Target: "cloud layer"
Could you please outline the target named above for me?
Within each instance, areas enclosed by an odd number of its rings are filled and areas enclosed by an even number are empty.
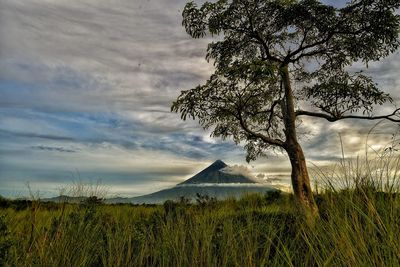
[[[0,194],[11,195],[25,194],[24,184],[29,181],[32,187],[53,195],[57,187],[77,179],[101,180],[107,185],[111,185],[113,194],[137,195],[151,192],[177,183],[197,172],[219,157],[230,164],[244,164],[244,151],[231,142],[212,139],[193,121],[182,122],[178,115],[169,112],[171,103],[182,90],[191,88],[203,82],[214,68],[204,60],[206,46],[210,39],[193,40],[181,28],[181,11],[186,1],[124,0],[108,1],[102,0],[70,1],[36,0],[2,0],[0,6],[0,114]],[[331,124],[304,119],[301,129],[307,135],[302,139],[308,159],[317,164],[327,165],[341,156],[339,132],[349,157],[363,150],[368,131],[372,125],[365,123],[343,122]],[[395,55],[385,61],[371,65],[368,70],[382,86],[399,98],[399,54]],[[252,163],[254,174],[287,175],[290,167],[285,156],[272,155]],[[390,135],[394,130],[393,125],[387,125],[385,131],[375,132],[369,136],[369,142],[377,148],[390,140]]]

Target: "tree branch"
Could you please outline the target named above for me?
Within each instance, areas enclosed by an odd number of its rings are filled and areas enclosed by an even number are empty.
[[[337,117],[333,116],[323,113],[313,112],[301,110],[296,111],[296,116],[309,116],[314,117],[323,118],[331,122],[334,122],[339,120],[348,119],[354,119],[373,120],[386,119],[393,122],[400,122],[400,116],[398,119],[392,117],[400,114],[397,113],[400,111],[400,108],[398,108],[392,113],[387,115],[375,116],[369,116],[349,115]]]
[[[254,137],[259,138],[268,144],[278,146],[284,148],[285,146],[285,144],[282,140],[270,138],[262,134],[255,132],[248,128],[248,127],[244,121],[240,111],[238,109],[238,117],[237,117],[241,126],[243,130],[249,134],[249,135]]]
[[[309,55],[307,54],[313,55],[320,50],[318,50],[318,49],[304,54],[300,52],[302,52],[306,50],[326,43],[334,36],[334,32],[330,32],[327,36],[327,37],[323,39],[313,43],[303,46],[304,40],[297,50],[294,51],[286,56],[286,61],[291,62],[295,62],[300,59],[300,58]],[[295,56],[300,53],[301,53],[299,56],[294,59],[291,58]]]
[[[270,50],[267,44],[260,35],[255,29],[252,16],[248,9],[247,2],[248,1],[243,1],[242,4],[246,7],[245,10],[247,14],[250,26],[249,33],[250,37],[251,37],[255,38],[264,49],[266,54],[266,59],[270,60],[274,62],[278,62],[278,63],[282,62],[279,58],[271,54]]]
[[[272,121],[274,113],[274,109],[277,104],[279,104],[279,100],[276,100],[276,102],[275,100],[271,106],[268,122],[268,124],[266,130],[268,132],[272,125]]]

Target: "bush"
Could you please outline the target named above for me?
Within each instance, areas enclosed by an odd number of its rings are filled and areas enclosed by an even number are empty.
[[[267,191],[265,194],[265,199],[269,205],[270,204],[276,202],[280,199],[281,199],[282,193],[282,191],[278,190],[274,190],[270,191]]]
[[[6,224],[5,220],[5,216],[3,215],[4,216],[0,216],[0,266],[4,266],[6,261],[6,258],[10,249],[12,245],[12,243],[11,239],[9,235],[10,233]]]
[[[0,208],[8,208],[10,204],[10,202],[5,198],[0,195]]]

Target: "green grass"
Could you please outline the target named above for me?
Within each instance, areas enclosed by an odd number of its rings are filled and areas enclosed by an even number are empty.
[[[315,196],[321,214],[313,226],[306,225],[294,207],[292,195],[248,195],[239,200],[231,199],[220,201],[202,199],[199,204],[177,203],[169,201],[161,205],[136,206],[132,205],[104,205],[95,201],[81,204],[62,204],[0,200],[0,265],[9,266],[284,266],[400,266],[400,197],[397,184],[397,158],[391,158],[376,165],[369,163],[363,169],[356,163],[341,166],[346,168],[345,176],[337,169],[330,173],[326,171],[321,172],[321,178],[331,182]],[[340,176],[346,178],[346,185],[338,189],[331,183]]]
[[[0,230],[4,232],[0,238],[1,263],[6,266],[378,266],[398,266],[400,259],[400,197],[396,194],[380,193],[369,189],[369,191],[349,190],[338,192],[329,191],[317,196],[321,217],[313,227],[306,226],[293,208],[290,195],[285,195],[273,201],[261,195],[249,195],[240,200],[229,200],[198,205],[171,202],[157,206],[105,205],[51,204],[31,202],[26,209],[18,210],[14,207],[2,208]]]

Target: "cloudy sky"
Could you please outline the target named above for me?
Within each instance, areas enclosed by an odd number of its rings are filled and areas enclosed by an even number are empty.
[[[181,25],[181,12],[186,0],[177,0],[0,0],[0,194],[8,196],[25,196],[28,182],[34,191],[40,190],[41,195],[55,195],[59,188],[77,181],[92,182],[101,181],[113,195],[134,196],[169,187],[189,177],[217,159],[221,159],[230,164],[245,165],[243,149],[228,141],[213,139],[193,121],[181,121],[179,115],[169,112],[171,103],[182,90],[189,89],[203,82],[213,72],[213,67],[204,60],[206,46],[210,39],[194,40],[187,35]],[[346,148],[346,156],[354,156],[364,151],[366,134],[373,124],[364,122],[345,121],[332,124],[319,120],[303,120],[302,131],[308,134],[301,140],[310,165],[324,166],[335,162],[341,155],[339,137],[340,132]],[[397,53],[382,62],[371,64],[367,72],[374,76],[379,85],[398,98],[400,58]],[[272,154],[267,158],[260,159],[246,166],[255,174],[263,173],[269,176],[288,175],[289,165],[286,157]],[[395,125],[383,124],[369,138],[369,145],[377,149],[385,144],[395,130]],[[377,112],[388,112],[388,107]],[[331,1],[340,6],[340,1]]]

